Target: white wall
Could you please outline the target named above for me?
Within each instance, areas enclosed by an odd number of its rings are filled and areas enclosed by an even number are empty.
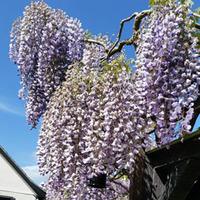
[[[34,191],[29,187],[29,186],[21,177],[15,170],[6,160],[0,153],[0,195],[9,196],[13,197],[17,200],[36,200]]]

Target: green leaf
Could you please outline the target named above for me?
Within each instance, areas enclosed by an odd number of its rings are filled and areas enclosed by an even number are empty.
[[[166,5],[172,2],[175,2],[177,0],[149,0],[149,4],[152,6],[157,5]],[[183,0],[181,0],[181,1],[182,1]]]
[[[92,37],[92,33],[88,30],[86,30],[85,33],[85,39],[91,39]]]
[[[150,6],[156,5],[155,4],[155,0],[149,0],[149,2]]]
[[[183,4],[187,6],[192,6],[193,5],[193,1],[191,0],[180,0],[181,4]]]

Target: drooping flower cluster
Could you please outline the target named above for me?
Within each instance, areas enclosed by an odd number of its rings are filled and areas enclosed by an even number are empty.
[[[36,2],[27,7],[23,17],[15,22],[11,34],[10,56],[19,66],[22,84],[27,102],[27,116],[30,124],[35,126],[39,117],[44,113],[38,146],[38,162],[41,173],[50,176],[46,185],[48,200],[62,200],[66,199],[73,200],[113,200],[128,194],[127,186],[114,180],[115,175],[123,171],[127,175],[133,174],[136,164],[136,158],[142,154],[144,149],[150,144],[147,133],[150,129],[156,125],[156,133],[162,144],[168,142],[177,136],[178,124],[181,132],[190,130],[189,124],[193,114],[193,102],[197,99],[200,80],[200,69],[195,39],[192,34],[191,23],[188,17],[188,7],[174,3],[165,6],[155,5],[149,18],[145,20],[140,32],[136,54],[137,71],[133,74],[124,57],[119,55],[110,58],[108,62],[102,62],[101,58],[106,58],[105,46],[107,50],[110,44],[107,38],[101,37],[93,38],[105,45],[89,42],[83,43],[84,34],[79,21],[70,18],[61,11],[50,8],[43,2]],[[87,186],[92,178],[103,174],[107,176],[106,188],[97,189]]]
[[[200,68],[198,56],[199,55],[196,49],[196,40],[192,35],[191,22],[188,16],[188,8],[183,5],[179,5],[174,3],[166,6],[154,6],[152,13],[147,21],[142,28],[136,56],[137,73],[142,77],[142,81],[146,83],[146,102],[149,107],[146,114],[154,118],[156,125],[156,132],[162,143],[167,143],[177,135],[176,130],[180,133],[191,131],[189,123],[192,117],[193,111],[193,102],[197,99],[200,80]],[[179,122],[180,127],[179,131],[178,129],[177,122]]]
[[[108,177],[116,173],[116,171],[125,170],[130,174],[134,168],[135,157],[142,149],[142,145],[146,139],[144,137],[143,130],[146,125],[146,121],[141,117],[143,113],[137,110],[137,105],[134,104],[137,102],[137,97],[134,93],[134,85],[132,81],[130,68],[126,65],[122,59],[119,58],[109,64],[105,64],[102,69],[96,69],[89,66],[71,66],[66,73],[66,80],[56,92],[49,103],[48,108],[44,115],[42,129],[41,129],[38,152],[40,169],[43,174],[48,173],[50,177],[47,186],[47,195],[50,200],[57,195],[59,200],[63,199],[64,192],[69,195],[68,199],[98,199],[114,199],[124,194],[123,187],[117,187],[108,179],[106,189],[93,189],[87,186],[88,178],[104,173],[108,175]]]
[[[84,38],[84,32],[79,21],[71,18],[64,13],[63,11],[50,8],[46,3],[38,1],[40,2],[32,2],[30,6],[27,6],[24,12],[24,16],[13,24],[13,28],[11,32],[10,57],[19,67],[19,71],[21,78],[22,89],[20,91],[20,97],[25,96],[26,100],[26,109],[28,121],[33,127],[36,125],[39,118],[44,112],[51,95],[64,79],[64,74],[67,66],[75,61],[79,61],[82,59],[84,44],[83,40]]]
[[[90,42],[86,43],[85,42],[85,47],[82,61],[84,65],[89,66],[91,67],[89,68],[100,68],[102,59],[105,59],[107,55],[104,48],[109,49],[110,46],[111,48],[111,43],[109,40],[108,36],[98,35],[100,36],[91,37],[88,39],[92,39],[97,42],[99,42],[104,45],[103,46],[99,44]],[[110,61],[117,57],[118,55],[117,56],[113,56],[109,59]]]

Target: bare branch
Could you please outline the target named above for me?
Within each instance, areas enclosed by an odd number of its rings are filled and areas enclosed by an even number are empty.
[[[137,37],[133,36],[129,39],[127,40],[125,40],[119,43],[118,47],[115,47],[111,52],[111,49],[108,53],[108,57],[107,55],[108,58],[115,54],[115,53],[120,52],[121,52],[122,48],[126,45],[134,45],[134,42],[136,38]]]
[[[136,41],[139,33],[139,29],[142,19],[151,13],[151,10],[145,10],[140,13],[134,13],[129,17],[121,21],[120,26],[121,24],[120,29],[117,38],[116,42],[113,45],[108,52],[108,54],[107,58],[108,58],[118,52],[120,52],[125,45],[134,45],[136,48]],[[134,29],[134,33],[132,37],[129,39],[123,41],[119,43],[119,41],[120,41],[123,28],[125,22],[129,21],[134,18],[135,17]],[[118,48],[117,46],[118,44]]]
[[[106,46],[103,42],[98,41],[94,39],[85,39],[84,42],[89,43],[93,43],[101,46],[106,50],[104,51],[108,52],[108,50]]]
[[[122,48],[126,45],[134,45],[136,48],[136,41],[138,37],[140,24],[141,24],[142,19],[151,13],[151,10],[145,10],[139,13],[134,13],[130,16],[124,19],[120,22],[120,27],[119,32],[117,36],[117,38],[115,42],[110,49],[107,48],[105,44],[99,41],[92,39],[88,39],[84,40],[85,42],[90,43],[94,43],[100,45],[104,48],[106,53],[107,53],[107,58],[102,58],[102,62],[103,61],[106,59],[107,59],[113,55],[118,52],[121,52]],[[125,23],[132,20],[134,18],[135,18],[134,29],[134,33],[132,37],[128,39],[121,42],[120,41],[123,29]],[[117,46],[118,44],[118,48]]]
[[[134,24],[133,31],[136,32],[139,30],[140,26],[141,23],[143,18],[149,15],[152,11],[150,10],[145,10],[141,12],[135,17],[135,23]]]
[[[200,29],[200,24],[196,23],[195,24],[195,28]]]
[[[135,17],[137,17],[135,16],[139,13],[133,13],[132,15],[127,18],[122,20],[120,23],[120,27],[116,42],[115,42],[109,51],[109,52],[113,52],[112,51],[118,44],[121,38],[122,33],[124,25],[124,23],[129,21],[133,19]]]

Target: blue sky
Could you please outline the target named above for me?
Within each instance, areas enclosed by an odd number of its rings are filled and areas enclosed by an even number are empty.
[[[36,161],[35,155],[39,130],[39,128],[30,131],[30,127],[26,123],[24,107],[24,102],[18,99],[19,79],[17,71],[17,66],[12,63],[8,58],[9,38],[9,34],[12,23],[17,17],[21,16],[25,6],[29,4],[30,0],[5,0],[0,2],[0,14],[1,12],[0,21],[0,143],[16,162],[29,173],[30,173],[36,182],[42,180],[37,176]],[[70,16],[78,18],[82,23],[84,29],[87,29],[94,34],[100,34],[98,33],[108,34],[113,39],[115,38],[119,28],[119,24],[120,20],[130,15],[134,12],[148,9],[148,0],[70,0],[45,0],[51,7],[63,9]],[[131,33],[131,27],[132,23],[127,24],[123,35],[124,38],[128,38]],[[127,50],[129,57],[134,56],[133,49],[129,48]],[[195,0],[196,4],[195,7],[200,6],[200,2]]]

